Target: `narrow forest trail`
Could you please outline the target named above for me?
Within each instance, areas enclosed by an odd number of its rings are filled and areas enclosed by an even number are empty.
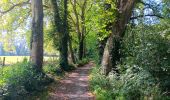
[[[95,100],[95,99],[94,95],[90,92],[89,87],[89,78],[90,70],[94,64],[91,61],[90,63],[78,68],[72,72],[67,75],[64,79],[60,80],[56,86],[55,87],[51,87],[53,88],[51,92],[49,93],[48,100]]]

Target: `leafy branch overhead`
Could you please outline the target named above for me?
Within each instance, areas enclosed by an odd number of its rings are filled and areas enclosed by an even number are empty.
[[[30,4],[30,0],[27,1],[15,4],[11,2],[10,3],[12,6],[7,9],[8,10],[2,11],[0,9],[0,13],[3,14],[7,13],[14,9],[16,7],[22,7],[28,4]]]

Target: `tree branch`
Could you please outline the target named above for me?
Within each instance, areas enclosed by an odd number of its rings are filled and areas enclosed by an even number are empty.
[[[16,7],[20,7],[25,5],[30,4],[30,0],[27,0],[27,1],[16,4],[14,4],[12,3],[13,6],[12,6],[8,9],[4,11],[0,11],[0,14],[5,14],[9,12],[15,8]],[[49,6],[45,5],[42,6],[45,8],[51,8]]]
[[[142,15],[131,17],[130,20],[132,20],[140,18],[149,16],[152,17],[154,16],[159,18],[162,19],[165,17],[159,15],[153,14],[149,14],[147,15]]]
[[[161,2],[155,5],[148,3],[146,3],[140,0],[138,3],[140,3],[144,5],[145,6],[151,7],[149,8],[161,6]]]
[[[23,2],[16,4],[15,4],[9,8],[9,9],[4,11],[0,11],[1,14],[4,14],[9,12],[14,9],[14,8],[19,6],[20,7],[27,4],[31,4],[29,2],[30,0],[25,1],[27,2]]]
[[[68,17],[72,22],[75,26],[76,28],[76,24],[74,20],[70,14],[69,13],[69,17]]]

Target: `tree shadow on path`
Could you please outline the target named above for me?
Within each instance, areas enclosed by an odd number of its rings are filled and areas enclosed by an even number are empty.
[[[65,79],[60,80],[57,86],[55,87],[54,88],[52,92],[51,92],[49,97],[48,100],[95,100],[95,99],[94,95],[90,92],[89,87],[89,76],[88,78],[91,67],[92,69],[93,64],[91,61],[90,63],[78,68],[67,76]]]

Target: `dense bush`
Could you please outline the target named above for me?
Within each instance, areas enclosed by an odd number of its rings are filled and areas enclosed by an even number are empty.
[[[80,67],[88,63],[89,63],[90,59],[88,58],[83,58],[83,59],[77,62],[78,67]]]
[[[41,90],[45,84],[49,83],[51,80],[45,76],[46,75],[40,72],[37,72],[33,66],[32,65],[32,64],[26,61],[23,61],[25,62],[15,64],[10,66],[6,66],[6,67],[0,69],[0,98],[7,99],[16,98],[29,92],[37,90]]]
[[[122,57],[120,62],[117,66],[119,70],[119,74],[117,75],[112,72],[107,76],[100,74],[100,69],[98,68],[93,69],[91,77],[91,82],[90,80],[92,90],[94,91],[97,97],[97,100],[169,100],[170,98],[170,97],[168,97],[170,89],[170,51],[170,44],[168,36],[170,36],[169,35],[158,33],[156,26],[149,27],[149,26],[140,26],[132,29],[128,29],[128,30],[122,42],[121,54]]]
[[[124,48],[123,50],[124,58],[122,58],[123,65],[122,69],[127,69],[128,67],[126,66],[136,66],[145,70],[149,72],[151,75],[156,81],[156,82],[160,84],[161,88],[165,91],[170,91],[170,51],[170,44],[168,36],[165,34],[158,33],[155,27],[151,27],[147,28],[144,29],[139,27],[139,28],[132,30],[131,30],[125,38],[125,41],[123,41],[124,46],[122,47]],[[139,34],[135,34],[135,32],[142,32]],[[145,30],[146,31],[141,31],[141,30]],[[130,40],[133,39],[133,41]]]
[[[43,70],[46,74],[50,74],[56,76],[54,75],[58,75],[59,76],[64,74],[64,72],[60,67],[58,62],[51,61],[47,63],[43,66]],[[72,70],[76,69],[75,65],[71,65],[70,63],[68,71],[72,71]]]
[[[91,75],[90,80],[90,85],[92,90],[96,95],[96,99],[99,100],[146,100],[150,99],[153,100],[158,100],[163,97],[162,96],[161,91],[160,93],[159,85],[154,83],[155,80],[152,78],[148,72],[143,71],[136,73],[133,72],[133,69],[127,69],[125,73],[118,76],[119,75],[113,74],[109,74],[109,76],[105,76],[101,74],[100,75],[100,70],[96,68],[94,68]]]
[[[59,67],[59,65],[53,62],[51,62],[43,66],[43,71],[48,74],[53,74],[53,75],[58,73],[59,74],[60,73],[61,75],[62,71]]]
[[[109,78],[101,74],[100,75],[100,71],[99,67],[94,67],[91,73],[90,78],[90,87],[94,92],[96,95],[96,99],[99,100],[113,100],[112,94],[113,94],[111,83],[109,82]]]

